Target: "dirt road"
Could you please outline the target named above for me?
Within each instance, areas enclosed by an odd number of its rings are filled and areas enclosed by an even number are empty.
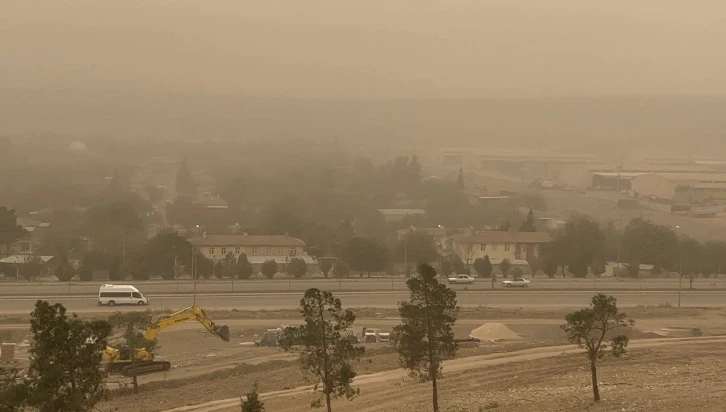
[[[578,353],[580,351],[571,345],[543,347],[513,352],[478,356],[457,359],[446,362],[444,369],[445,374],[454,374],[471,370],[511,363],[531,361]],[[664,339],[653,339],[632,341],[629,348],[633,350],[666,346],[718,343],[726,342],[726,337],[704,337],[700,338]],[[396,382],[403,382],[406,378],[406,373],[399,369],[379,373],[359,376],[354,382],[357,387],[375,386],[377,384],[395,385]],[[240,401],[238,397],[168,410],[167,412],[198,412],[227,411],[238,410]],[[304,386],[293,389],[265,393],[260,396],[265,400],[269,400],[277,398],[298,396],[306,394],[312,390],[312,386]],[[369,409],[364,409],[369,412],[386,410],[385,405],[380,403]],[[399,399],[394,398],[393,401],[401,403]]]

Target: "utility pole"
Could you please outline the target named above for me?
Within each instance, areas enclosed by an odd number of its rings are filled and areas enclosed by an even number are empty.
[[[679,278],[678,299],[678,306],[680,309],[681,305],[681,301],[682,283],[683,266],[682,263],[682,252],[678,254],[680,254],[679,261]]]

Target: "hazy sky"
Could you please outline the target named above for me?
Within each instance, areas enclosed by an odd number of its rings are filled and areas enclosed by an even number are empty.
[[[0,88],[52,88],[170,90],[307,98],[395,98],[579,96],[629,94],[726,94],[726,0],[625,0],[603,1],[573,0],[201,0],[0,0]]]

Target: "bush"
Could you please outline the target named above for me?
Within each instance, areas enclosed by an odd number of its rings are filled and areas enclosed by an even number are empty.
[[[76,271],[74,267],[65,259],[55,270],[55,274],[59,281],[67,282],[73,279],[76,275]]]
[[[333,268],[333,272],[336,277],[339,278],[343,277],[347,277],[351,274],[351,269],[349,265],[343,260],[342,259],[338,259],[335,264]]]
[[[509,259],[503,259],[499,265],[500,270],[503,276],[503,277],[507,278],[509,272],[512,266],[511,263]]]
[[[276,261],[271,259],[266,261],[262,264],[261,269],[262,274],[266,276],[269,279],[273,279],[274,275],[278,272],[278,269]]]
[[[320,270],[323,274],[325,278],[328,278],[330,272],[333,266],[333,265],[330,259],[322,259],[324,260],[319,260],[319,268]]]
[[[512,278],[513,277],[522,277],[523,275],[523,271],[519,266],[515,266],[511,271]]]
[[[224,268],[223,263],[224,262],[220,261],[215,264],[214,263],[213,275],[218,279],[222,279],[223,275]]]
[[[253,272],[253,268],[248,259],[246,254],[243,253],[239,255],[237,262],[238,272],[238,279],[246,280],[250,278]]]
[[[543,262],[541,270],[550,278],[553,278],[556,274],[558,270],[559,266],[556,262],[550,259],[545,259],[545,261]]]
[[[490,260],[488,256],[484,258],[478,258],[474,261],[473,266],[474,269],[477,273],[479,277],[486,278],[490,277],[493,271],[493,267]]]
[[[79,279],[82,281],[92,281],[94,274],[94,268],[87,259],[84,259],[81,264],[78,271]]]
[[[307,265],[302,258],[294,258],[287,264],[286,271],[288,274],[293,276],[297,279],[302,278],[307,272]]]
[[[259,400],[259,396],[257,388],[257,383],[255,383],[251,391],[246,394],[245,398],[241,400],[241,412],[264,412],[265,410],[263,402]]]

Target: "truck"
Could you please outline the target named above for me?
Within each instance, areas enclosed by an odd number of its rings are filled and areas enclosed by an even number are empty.
[[[448,283],[451,284],[473,284],[474,282],[474,278],[468,275],[463,274],[455,277],[449,277],[448,279]]]
[[[514,280],[503,280],[501,284],[505,287],[529,287],[529,286],[531,282],[530,281],[520,277],[516,278],[512,279]]]

